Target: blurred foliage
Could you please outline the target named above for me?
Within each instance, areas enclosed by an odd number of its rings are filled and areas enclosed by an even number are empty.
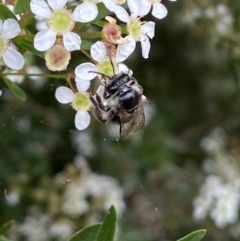
[[[21,223],[32,205],[39,205],[44,212],[49,212],[47,205],[37,200],[34,191],[45,187],[44,195],[49,195],[48,189],[54,188],[53,179],[59,172],[63,172],[77,154],[85,156],[92,170],[97,173],[111,176],[119,180],[125,192],[127,209],[119,222],[120,231],[119,240],[134,241],[176,240],[193,230],[204,228],[208,230],[205,240],[232,241],[239,239],[230,235],[228,228],[218,230],[209,218],[203,222],[195,222],[192,215],[192,203],[204,178],[202,166],[206,154],[199,144],[200,140],[214,127],[222,127],[234,141],[230,149],[238,149],[240,138],[240,100],[239,92],[240,34],[240,6],[239,1],[195,0],[196,1],[180,0],[174,3],[164,0],[170,14],[164,19],[157,22],[155,37],[152,42],[150,57],[146,60],[142,59],[140,45],[136,54],[125,62],[133,71],[135,76],[144,89],[144,93],[156,110],[150,122],[139,136],[124,140],[116,140],[110,133],[114,127],[101,124],[92,118],[90,127],[84,133],[90,136],[96,151],[86,156],[84,139],[77,145],[81,148],[76,148],[71,140],[74,132],[74,111],[68,106],[61,105],[56,101],[54,94],[57,87],[64,84],[64,80],[53,79],[49,78],[45,85],[39,89],[34,88],[30,79],[26,77],[21,86],[27,96],[27,101],[22,102],[13,95],[2,79],[0,87],[3,93],[0,99],[0,194],[0,223],[4,223],[11,219]],[[205,11],[209,9],[216,10],[220,3],[228,7],[233,20],[225,33],[219,33],[216,26],[221,16],[210,18]],[[15,205],[8,205],[8,194],[13,190],[20,192],[20,201]],[[80,53],[74,53],[69,68],[74,69],[81,60],[86,61]],[[45,62],[41,59],[37,59],[34,64],[46,71]],[[76,226],[80,228],[80,221]]]

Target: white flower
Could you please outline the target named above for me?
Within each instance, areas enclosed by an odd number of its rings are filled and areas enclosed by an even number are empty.
[[[199,196],[194,200],[193,205],[194,209],[193,210],[193,217],[197,220],[201,220],[205,219],[209,210],[211,204],[211,200],[204,197]]]
[[[91,11],[88,11],[88,3],[85,2],[79,5],[72,13],[71,10],[64,8],[68,0],[60,0],[56,1],[52,0],[47,0],[47,3],[43,0],[31,0],[30,5],[31,11],[35,14],[44,18],[47,19],[47,28],[37,33],[34,39],[34,46],[37,50],[41,51],[45,51],[51,48],[54,44],[58,35],[63,35],[63,44],[65,48],[69,51],[80,50],[81,40],[80,36],[72,31],[75,25],[75,21],[84,22],[90,22],[97,16],[93,16]],[[85,14],[82,13],[83,9],[85,9]]]
[[[11,44],[10,40],[16,37],[21,31],[20,27],[17,21],[14,19],[9,18],[4,21],[0,19],[0,58],[2,58],[4,63],[10,68],[12,69],[19,70],[23,68],[25,62],[23,56],[12,47]]]
[[[200,143],[201,147],[210,154],[215,154],[222,150],[225,146],[225,133],[223,129],[218,127],[218,128],[213,129],[209,135],[209,136],[203,138]]]
[[[13,190],[9,192],[5,191],[5,197],[8,205],[13,206],[17,205],[18,204],[20,200],[20,196],[18,192]]]
[[[121,58],[117,55],[116,57],[111,57],[111,61],[109,56],[107,55],[107,51],[105,46],[102,41],[97,41],[96,43],[91,46],[90,52],[91,56],[97,63],[95,66],[94,64],[89,62],[78,65],[75,70],[76,77],[76,81],[77,85],[81,88],[85,86],[85,85],[90,86],[90,80],[94,79],[97,75],[98,72],[107,76],[112,76],[120,71],[129,73],[130,76],[133,72],[127,68],[124,64],[119,64]],[[112,64],[111,62],[112,59]],[[113,67],[112,65],[113,62]]]
[[[97,3],[102,2],[109,11],[114,12],[117,6],[116,1],[112,0],[84,0],[82,4],[78,5],[73,15],[77,20],[75,21],[84,22],[89,22],[93,20],[97,17],[98,13],[98,9],[96,5]]]
[[[210,215],[211,217],[214,221],[216,226],[220,228],[224,227],[228,224],[232,224],[236,222],[238,218],[239,197],[238,190],[236,190],[230,186],[226,185],[222,187],[221,192],[218,199],[217,199],[215,207],[211,210]]]
[[[51,221],[51,219],[50,215],[46,214],[37,214],[39,215],[31,216],[27,216],[24,220],[24,221],[19,227],[19,231],[21,235],[25,236],[26,240],[29,241],[44,241],[49,240],[48,228]]]
[[[128,58],[128,57],[134,50],[136,46],[136,42],[140,41],[141,42],[142,50],[142,54],[144,58],[148,58],[149,53],[150,49],[150,43],[149,38],[151,39],[154,37],[155,33],[155,23],[151,21],[142,23],[139,18],[140,14],[141,5],[140,5],[138,0],[128,0],[128,4],[131,14],[130,16],[126,11],[123,7],[119,6],[118,5],[115,11],[116,16],[122,21],[126,23],[127,23],[127,29],[129,33],[125,38],[126,43],[124,44],[118,45],[117,50],[117,55],[120,62],[121,62]]]
[[[56,99],[61,103],[64,104],[70,104],[70,102],[72,106],[77,112],[77,113],[75,117],[75,125],[78,130],[82,130],[88,127],[90,123],[90,116],[88,112],[91,106],[91,101],[90,101],[88,93],[85,93],[89,86],[87,85],[79,87],[77,83],[78,90],[79,92],[74,93],[70,88],[62,86],[57,88],[55,94]]]
[[[73,217],[78,217],[85,213],[89,210],[89,205],[86,200],[85,198],[86,196],[86,190],[82,187],[80,182],[75,182],[73,183],[70,184],[72,185],[68,185],[64,194],[62,208],[63,212],[70,215]]]
[[[140,0],[141,4],[141,7],[139,11],[139,16],[144,16],[150,12],[151,6],[152,8],[152,15],[157,18],[159,19],[163,19],[167,14],[168,12],[166,8],[161,2],[161,0]]]
[[[125,204],[123,200],[123,191],[119,185],[116,179],[113,178],[108,176],[100,175],[93,173],[89,173],[86,175],[82,176],[81,180],[82,184],[82,187],[86,190],[88,197],[89,195],[95,199],[99,199],[103,201],[103,207],[104,211],[109,209],[112,204],[116,207],[117,212],[119,216],[122,214],[125,209]]]
[[[206,179],[204,183],[201,188],[201,193],[206,197],[212,199],[218,197],[221,190],[224,185],[222,180],[223,179],[219,177],[214,175],[209,175]]]
[[[49,231],[50,237],[55,238],[60,241],[60,240],[64,241],[66,240],[72,235],[73,231],[72,223],[68,220],[64,219],[61,219],[54,223],[50,226]]]

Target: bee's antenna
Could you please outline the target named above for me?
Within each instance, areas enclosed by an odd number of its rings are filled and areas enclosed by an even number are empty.
[[[113,70],[113,74],[115,75],[115,70],[111,56],[111,51],[109,57],[111,65]]]
[[[99,74],[110,79],[111,77],[102,73],[95,71],[88,71],[88,73],[94,73]]]
[[[115,70],[113,62],[111,56],[112,58],[111,54],[111,50],[108,50],[108,53],[111,65],[113,70],[113,74],[116,75],[115,72]]]

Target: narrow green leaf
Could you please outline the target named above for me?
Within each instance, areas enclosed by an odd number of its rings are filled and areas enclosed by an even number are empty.
[[[96,19],[97,20],[93,20],[92,23],[93,24],[102,28],[106,23],[109,23],[107,21]]]
[[[83,39],[82,38],[81,48],[86,50],[90,50],[90,49],[93,44],[93,42]]]
[[[97,234],[101,225],[101,223],[97,223],[99,224],[95,224],[87,227],[79,231],[72,236],[69,240],[70,241],[95,241],[96,239]]]
[[[193,232],[178,240],[176,241],[200,241],[205,235],[206,234],[206,230],[204,229],[200,229],[202,230],[198,230]]]
[[[2,77],[4,81],[12,92],[20,99],[24,101],[28,98],[27,97],[24,91],[15,83],[11,81],[5,77]]]
[[[4,224],[0,227],[0,235],[2,235],[9,231],[14,224],[16,222],[13,220],[10,221]]]
[[[33,42],[34,36],[32,35],[27,35],[23,36],[17,36],[14,40],[15,43],[24,49],[29,51],[34,54],[42,58],[44,58],[44,53],[39,51],[34,48],[34,46]]]
[[[101,19],[105,17],[106,16],[112,15],[111,14],[111,12],[107,9],[103,3],[99,3],[98,5],[97,3],[98,11],[98,17],[97,15],[96,19]]]
[[[17,14],[26,13],[24,12],[30,11],[30,0],[16,0],[14,10],[15,13]]]
[[[114,239],[114,237],[116,226],[117,217],[115,208],[112,206],[111,206],[103,221],[101,226],[99,230],[96,239],[93,241],[113,241]]]
[[[0,241],[12,241],[8,239],[4,236],[2,235],[1,235],[0,236]]]
[[[6,6],[7,5],[1,4],[0,5],[0,19],[4,20],[9,18],[13,18],[17,20],[17,19],[14,13],[9,10]]]

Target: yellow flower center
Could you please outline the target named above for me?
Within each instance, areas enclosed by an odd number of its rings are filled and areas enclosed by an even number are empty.
[[[53,29],[53,30],[59,34],[62,34],[66,32],[70,31],[74,28],[75,22],[72,18],[72,15],[70,10],[64,9],[60,9],[62,10],[58,10],[54,11],[48,21],[48,26]]]
[[[137,41],[139,41],[141,36],[141,21],[137,18],[133,16],[131,16],[127,26],[128,28],[129,34]]]
[[[2,55],[6,50],[8,45],[7,46],[7,41],[0,33],[0,58]]]
[[[112,58],[113,66],[112,65],[109,57],[106,57],[105,61],[104,59],[100,64],[99,62],[98,68],[98,72],[104,74],[108,76],[113,76],[114,74],[114,70],[116,73],[117,65],[115,58]],[[113,67],[114,65],[114,69]]]
[[[91,106],[91,102],[88,94],[87,93],[83,93],[77,92],[76,94],[75,92],[75,96],[74,99],[72,103],[72,107],[77,111],[81,110],[85,110],[85,111],[89,110],[90,106]]]

